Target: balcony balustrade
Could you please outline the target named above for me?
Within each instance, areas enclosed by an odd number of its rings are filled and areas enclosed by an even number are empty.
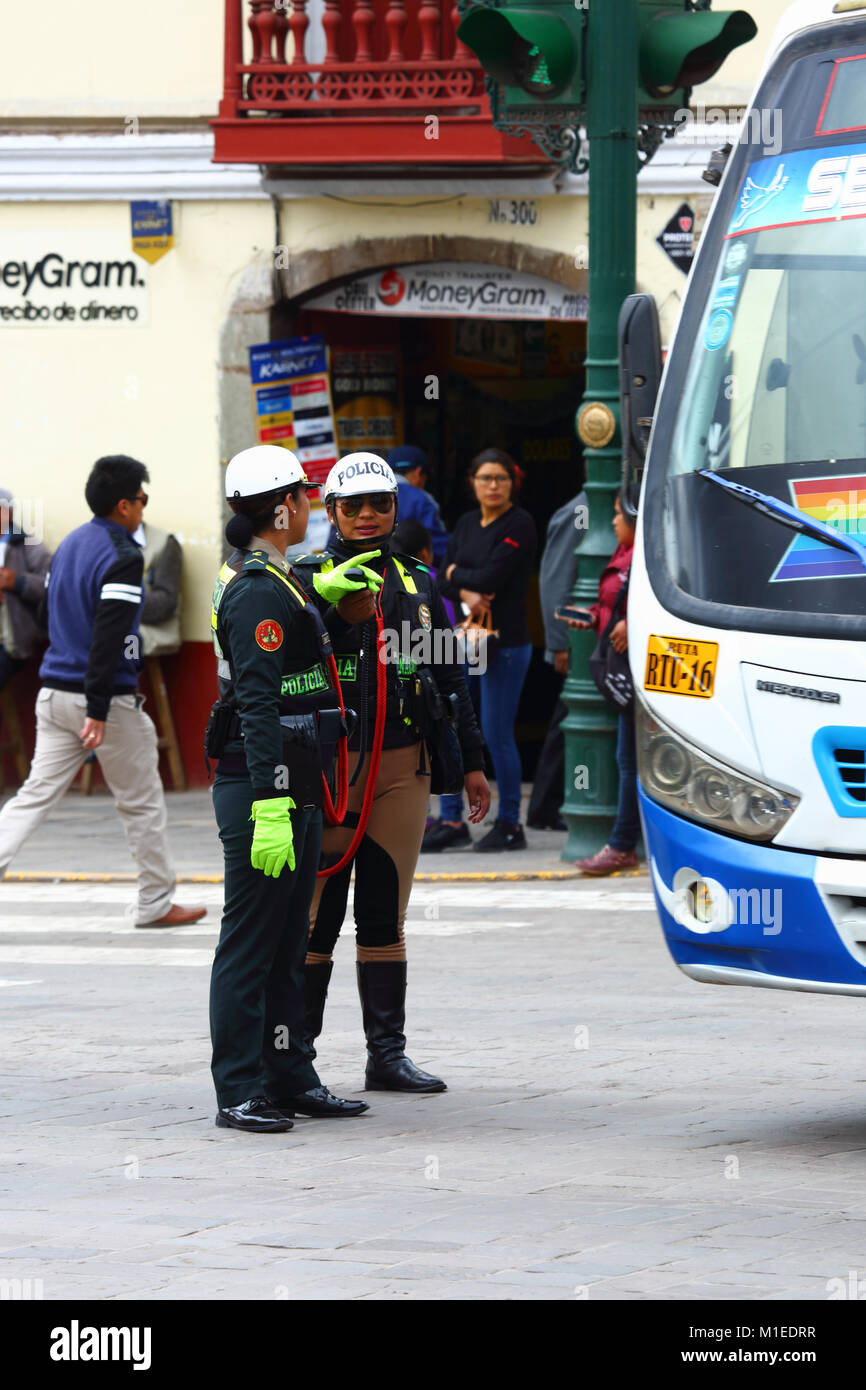
[[[518,171],[543,164],[543,157],[529,139],[505,137],[493,128],[481,65],[455,34],[460,17],[455,3],[426,0],[225,0],[225,89],[215,127],[215,161],[254,163],[285,168],[360,166],[374,167],[511,166]]]

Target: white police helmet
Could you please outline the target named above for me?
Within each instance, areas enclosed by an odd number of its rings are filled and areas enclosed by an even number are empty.
[[[289,488],[299,483],[310,486],[305,470],[293,452],[280,446],[264,444],[249,448],[235,455],[228,464],[225,476],[225,491],[227,500],[239,499],[273,491],[282,487]]]
[[[323,488],[323,498],[326,503],[336,498],[386,492],[397,494],[397,480],[393,471],[383,458],[371,452],[359,451],[344,456],[331,469]]]

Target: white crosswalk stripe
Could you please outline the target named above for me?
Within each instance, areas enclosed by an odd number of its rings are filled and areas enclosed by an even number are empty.
[[[491,884],[487,883],[416,883],[412,891],[411,906],[477,906],[482,903],[485,908],[516,907],[550,908],[574,910],[636,910],[653,906],[653,893],[644,889],[586,887],[578,881],[565,886],[536,881]],[[134,884],[69,883],[20,883],[0,881],[0,912],[4,917],[9,909],[55,903],[71,907],[132,904],[135,893]],[[181,904],[195,903],[215,908],[223,904],[223,884],[182,884],[177,899]]]
[[[47,965],[96,965],[109,964],[140,965],[209,966],[213,959],[213,950],[177,947],[169,948],[102,947],[74,944],[67,946],[55,944],[48,946],[0,946],[0,964]]]
[[[0,927],[0,941],[4,936],[19,935],[80,935],[107,934],[113,936],[135,936],[139,942],[146,940],[185,939],[192,937],[217,938],[220,923],[217,919],[209,925],[200,923],[186,927],[142,929],[116,918],[79,917],[48,923],[36,920],[31,916],[22,915],[15,917],[6,917]],[[409,918],[406,924],[407,933],[435,936],[458,934],[473,931],[492,931],[513,927],[528,927],[530,922],[504,919],[486,920],[480,917],[463,919],[446,916],[441,919]]]
[[[0,916],[5,916],[7,908],[19,906],[30,907],[41,904],[62,904],[67,907],[96,906],[107,904],[129,905],[135,901],[135,883],[47,882],[18,882],[7,880],[0,883]],[[223,884],[184,884],[179,888],[176,899],[181,905],[196,904],[212,907],[221,906],[223,901]]]
[[[220,922],[223,894],[222,884],[184,885],[178,900],[207,906],[210,915],[198,923],[181,928],[138,929],[133,923],[134,885],[81,883],[5,883],[0,884],[0,965],[49,966],[98,965],[210,967]],[[537,881],[488,884],[470,883],[421,883],[413,889],[406,925],[407,936],[447,937],[515,929],[544,929],[537,915],[552,912],[559,921],[563,913],[585,911],[623,913],[654,911],[652,893],[637,888],[568,886]],[[11,986],[42,982],[3,980],[0,985]],[[201,945],[182,944],[195,938]],[[534,923],[526,918],[530,908]],[[135,945],[125,942],[135,936]]]

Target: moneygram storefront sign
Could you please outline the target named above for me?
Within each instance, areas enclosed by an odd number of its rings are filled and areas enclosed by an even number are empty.
[[[53,237],[49,243],[35,244],[33,239],[23,235],[20,239],[5,238],[0,243],[0,327],[92,326],[144,326],[149,320],[148,264],[116,240],[88,236],[74,242],[66,236]]]
[[[356,277],[348,283],[319,295],[305,303],[304,308],[363,314],[393,314],[407,316],[467,317],[472,318],[586,320],[588,298],[540,276],[481,264],[462,264],[443,262],[398,266]]]

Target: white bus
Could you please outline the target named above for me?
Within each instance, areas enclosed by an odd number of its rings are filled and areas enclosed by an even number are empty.
[[[658,320],[649,296],[628,299],[620,321],[625,477],[644,472],[628,607],[629,650],[634,686],[641,812],[652,883],[669,950],[682,971],[699,981],[866,996],[866,0],[802,0],[787,12],[772,42],[740,139],[733,147],[693,266],[675,338],[658,388]],[[772,130],[772,150],[760,144]]]

